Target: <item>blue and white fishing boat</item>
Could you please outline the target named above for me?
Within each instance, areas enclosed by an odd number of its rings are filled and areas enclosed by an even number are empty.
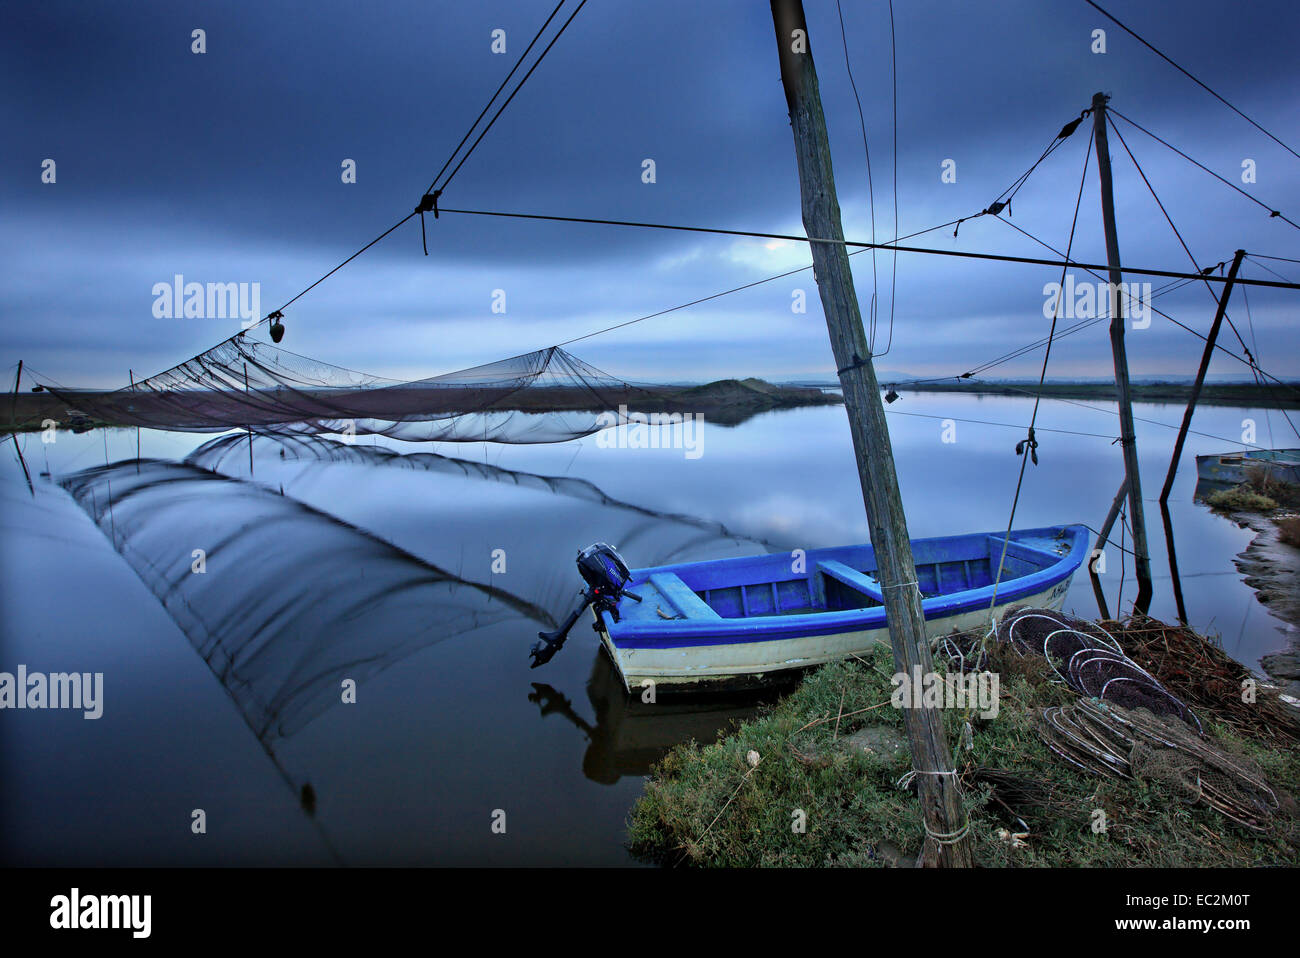
[[[579,569],[589,586],[583,602],[559,631],[543,634],[533,651],[536,666],[557,652],[574,621],[591,604],[603,643],[629,691],[650,680],[657,684],[748,685],[785,670],[800,669],[847,657],[890,639],[873,547],[862,545],[630,569],[611,547],[600,542],[578,554]],[[1060,609],[1073,575],[1086,557],[1090,540],[1086,527],[1075,525],[1012,531],[1008,541],[1002,533],[983,533],[912,541],[912,548],[928,635],[933,638],[968,629],[985,628],[1011,604]],[[999,559],[1003,570],[994,595]]]
[[[1239,484],[1247,481],[1251,470],[1260,470],[1274,480],[1300,485],[1300,449],[1284,449],[1278,450],[1258,449],[1223,454],[1201,455],[1196,457],[1198,478],[1223,483]]]

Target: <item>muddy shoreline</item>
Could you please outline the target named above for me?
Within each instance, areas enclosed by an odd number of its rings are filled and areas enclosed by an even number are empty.
[[[1233,559],[1246,584],[1254,589],[1260,602],[1275,617],[1285,623],[1282,630],[1289,638],[1288,645],[1260,659],[1263,669],[1285,693],[1300,698],[1300,550],[1281,542],[1278,527],[1269,516],[1246,512],[1232,512],[1227,515],[1240,527],[1250,529],[1256,534],[1244,551]]]

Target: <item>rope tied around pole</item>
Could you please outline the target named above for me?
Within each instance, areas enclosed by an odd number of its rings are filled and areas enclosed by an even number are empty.
[[[971,819],[967,815],[961,827],[951,832],[937,832],[931,829],[923,816],[922,823],[926,835],[940,845],[950,845],[959,843],[969,835],[971,824]],[[958,773],[954,770],[920,770],[913,768],[898,779],[895,784],[900,789],[904,790],[909,789],[916,775],[952,776],[955,780]]]
[[[911,587],[912,586],[917,586],[919,592],[919,586],[917,580],[911,580],[909,581],[880,586],[882,591],[890,589]]]

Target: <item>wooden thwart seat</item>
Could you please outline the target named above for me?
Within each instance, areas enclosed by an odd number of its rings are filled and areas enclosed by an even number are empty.
[[[722,618],[674,573],[657,573],[650,576],[648,580],[670,606],[682,616],[689,619],[717,619]]]
[[[863,573],[859,572],[836,560],[822,560],[817,563],[817,568],[821,572],[882,604],[884,603],[884,596],[878,584],[867,578]]]

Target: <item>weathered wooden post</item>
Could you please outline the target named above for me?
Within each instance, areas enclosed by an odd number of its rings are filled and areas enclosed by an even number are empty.
[[[783,83],[793,129],[802,199],[802,215],[849,421],[886,611],[896,671],[911,678],[917,666],[923,675],[933,671],[916,574],[879,387],[871,361],[843,235],[825,123],[801,0],[771,0]],[[903,709],[926,833],[936,840],[940,865],[970,867],[972,861],[960,791],[938,709],[931,707]]]
[[[246,429],[248,437],[248,443],[250,470],[250,479],[253,478],[254,472],[253,449],[253,433],[251,429],[251,425],[246,425]],[[248,375],[247,364],[245,361],[243,368],[245,381],[246,397],[249,395],[249,380]]]
[[[1107,253],[1111,317],[1110,332],[1121,428],[1121,437],[1133,538],[1138,593],[1134,606],[1137,612],[1146,614],[1153,594],[1134,425],[1131,406],[1130,387],[1125,342],[1124,315],[1121,290],[1122,276],[1114,214],[1113,191],[1107,133],[1106,106],[1108,96],[1098,91],[1092,102],[1096,150],[1100,183],[1104,233]]]
[[[1126,476],[1121,482],[1109,512],[1098,533],[1093,552],[1088,563],[1089,574],[1100,616],[1104,621],[1111,618],[1109,610],[1101,584],[1097,567],[1098,562],[1104,562],[1104,551],[1111,531],[1118,518],[1123,503],[1127,495],[1128,485]]]
[[[140,429],[137,425],[137,473],[139,473],[140,459]],[[129,368],[128,372],[129,374],[130,386],[133,396],[135,393],[135,384],[133,374],[133,370]]]
[[[17,371],[11,405],[11,438],[26,479],[29,490],[34,498],[34,487],[30,478],[30,474],[17,437],[16,409],[18,394],[20,388],[23,363],[21,359],[17,366]]]
[[[17,365],[17,369],[15,383],[13,389],[11,404],[11,420],[12,430],[15,435],[17,430],[16,411],[17,399],[20,388],[23,365],[23,360],[20,360]]]
[[[1239,249],[1235,253],[1216,309],[1216,313],[1203,352],[1196,376],[1175,444],[1169,467],[1159,499],[1166,538],[1167,549],[1179,620],[1187,624],[1187,617],[1177,564],[1172,522],[1167,503],[1179,465],[1185,441],[1216,344],[1228,301],[1246,251]]]

